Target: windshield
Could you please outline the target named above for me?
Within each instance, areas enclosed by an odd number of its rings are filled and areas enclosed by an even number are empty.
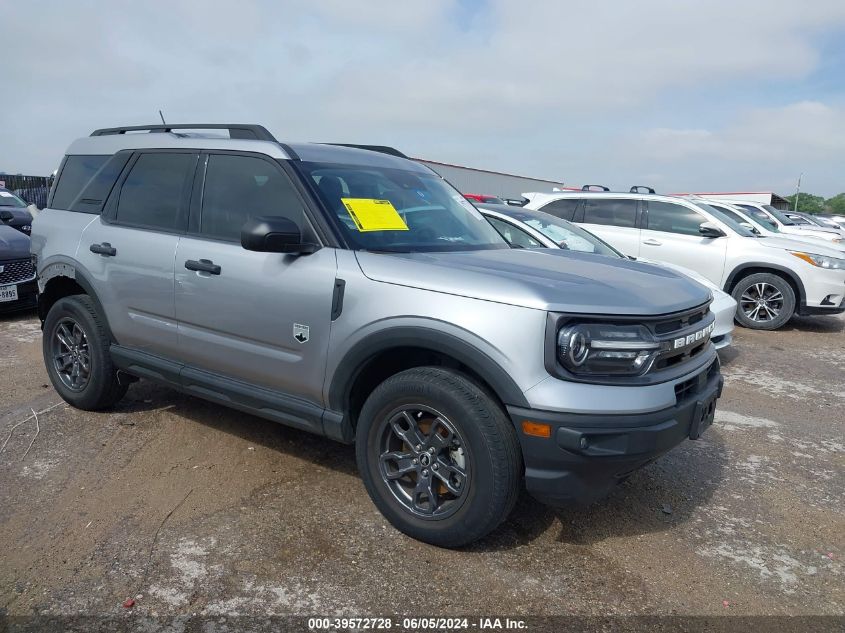
[[[743,209],[755,219],[759,223],[774,232],[780,232],[777,224],[763,211],[753,206],[747,205],[736,205]]]
[[[383,167],[354,165],[301,162],[299,166],[305,173],[339,229],[352,249],[394,252],[454,251],[510,248],[501,236],[462,195],[435,174]]]
[[[768,204],[764,204],[763,207],[765,209],[773,216],[779,221],[785,225],[794,225],[795,223],[782,212],[773,206]]]
[[[616,257],[624,257],[623,255],[594,235],[585,230],[557,217],[547,214],[539,213],[535,214],[521,213],[513,213],[513,217],[541,233],[564,249],[580,252],[597,254]]]
[[[19,208],[23,208],[27,207],[27,203],[20,198],[8,191],[0,190],[0,206],[14,207]]]
[[[729,226],[733,231],[742,236],[747,237],[757,237],[754,232],[743,226],[740,223],[717,208],[704,203],[696,202],[696,205],[716,217],[716,219]]]

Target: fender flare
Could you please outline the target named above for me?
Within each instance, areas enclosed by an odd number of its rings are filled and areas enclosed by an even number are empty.
[[[729,274],[723,287],[724,291],[731,295],[729,290],[735,281],[739,279],[744,271],[750,269],[767,269],[772,271],[781,273],[793,282],[798,291],[798,295],[796,298],[796,309],[805,304],[806,298],[806,291],[803,283],[800,278],[795,272],[784,266],[763,262],[748,262],[739,265]]]
[[[485,381],[504,404],[529,408],[529,404],[522,390],[502,367],[485,353],[457,336],[430,328],[411,326],[398,326],[368,335],[350,348],[339,363],[332,375],[328,393],[328,403],[330,408],[336,411],[345,411],[353,384],[368,361],[378,354],[391,348],[414,347],[448,355],[471,369]]]
[[[43,321],[46,316],[42,304],[43,293],[50,281],[56,278],[61,277],[70,279],[80,286],[91,299],[95,306],[106,330],[107,335],[112,342],[117,342],[110,327],[106,314],[90,280],[87,275],[71,262],[67,261],[57,261],[46,265],[38,275],[38,285],[39,293],[38,298],[39,306],[38,310],[43,326]]]

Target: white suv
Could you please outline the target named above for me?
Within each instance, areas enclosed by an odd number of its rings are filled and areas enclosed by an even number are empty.
[[[775,225],[781,233],[798,237],[813,236],[832,242],[838,246],[845,245],[845,230],[815,226],[810,224],[798,224],[794,222],[783,213],[771,205],[737,199],[737,200],[720,199],[720,201],[728,203],[747,211],[760,221],[771,223]]]
[[[829,247],[773,237],[760,237],[721,212],[703,202],[676,197],[632,192],[581,192],[525,193],[527,209],[539,210],[580,224],[629,256],[671,263],[694,270],[731,294],[738,302],[737,323],[755,329],[778,329],[794,315],[837,314],[845,311],[845,260],[840,252]]]

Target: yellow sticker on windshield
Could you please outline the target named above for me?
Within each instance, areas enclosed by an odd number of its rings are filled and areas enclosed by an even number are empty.
[[[343,203],[359,232],[384,231],[405,231],[409,230],[407,225],[389,200],[357,198],[340,198]]]

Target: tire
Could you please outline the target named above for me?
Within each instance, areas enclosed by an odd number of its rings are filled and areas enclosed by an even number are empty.
[[[762,330],[775,330],[786,324],[793,315],[796,303],[795,293],[791,285],[781,276],[768,273],[754,273],[743,278],[733,287],[732,296],[737,302],[736,322],[746,328]]]
[[[64,400],[76,408],[95,411],[111,407],[125,395],[129,384],[120,384],[109,351],[110,341],[102,320],[88,295],[74,295],[60,299],[51,307],[44,322],[42,347],[45,365],[54,388]]]
[[[486,391],[458,372],[434,367],[422,367],[403,371],[387,379],[372,392],[363,406],[356,431],[356,459],[366,488],[375,505],[394,527],[415,539],[442,547],[460,547],[485,536],[507,518],[517,499],[521,485],[522,471],[521,451],[515,429],[501,407]]]

